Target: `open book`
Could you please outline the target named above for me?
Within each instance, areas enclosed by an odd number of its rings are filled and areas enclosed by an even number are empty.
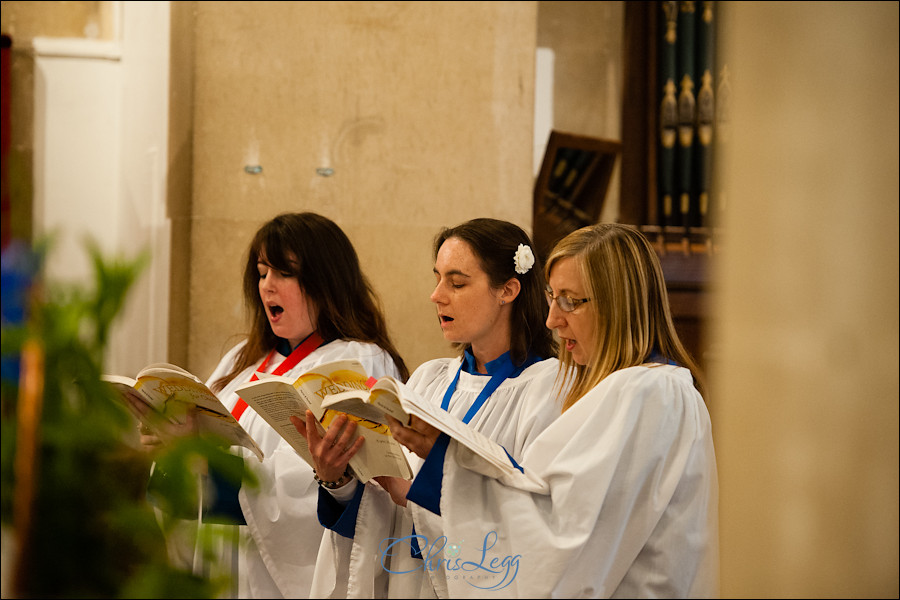
[[[506,475],[516,470],[503,447],[436,405],[426,401],[407,385],[389,376],[381,377],[369,390],[350,390],[326,395],[322,401],[323,408],[342,412],[375,422],[387,424],[386,415],[390,415],[404,425],[409,425],[411,416],[415,416],[441,431],[469,449]]]
[[[164,363],[154,363],[142,369],[135,379],[117,375],[103,375],[102,379],[112,384],[120,393],[126,405],[139,420],[159,433],[165,423],[183,423],[187,412],[193,409],[196,411],[198,432],[203,436],[220,438],[231,444],[248,448],[262,461],[264,457],[260,448],[209,388],[194,375],[175,365]]]
[[[367,439],[348,465],[362,483],[381,475],[410,479],[413,475],[404,450],[390,434],[385,414],[389,414],[405,425],[409,424],[411,414],[447,434],[506,474],[514,470],[504,448],[435,405],[425,401],[408,386],[387,375],[373,382],[358,360],[340,360],[323,364],[295,378],[261,374],[260,379],[237,386],[236,392],[310,465],[315,466],[306,441],[290,420],[291,415],[305,420],[305,410],[310,409],[318,421],[321,435],[338,414],[345,413],[357,422],[357,433]],[[159,362],[143,369],[136,379],[112,375],[102,377],[117,388],[136,417],[157,430],[162,423],[182,422],[187,411],[196,406],[199,433],[218,436],[232,444],[247,447],[263,460],[263,452],[210,389],[192,374],[174,365]]]
[[[324,406],[324,401],[332,395],[353,391],[368,394],[369,377],[361,363],[356,360],[339,360],[323,364],[295,378],[261,374],[258,380],[243,384],[235,390],[245,401],[283,437],[294,450],[312,466],[315,466],[305,437],[297,431],[289,417],[295,416],[305,420],[306,409],[311,410],[319,424],[319,431],[322,435],[331,422],[339,413]],[[411,479],[412,473],[403,449],[393,438],[383,418],[377,421],[347,414],[357,422],[357,434],[365,438],[365,442],[349,463],[350,470],[363,483],[376,476],[392,476]]]

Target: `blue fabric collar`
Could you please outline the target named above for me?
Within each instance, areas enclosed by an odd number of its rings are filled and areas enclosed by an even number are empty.
[[[450,401],[458,383],[460,375],[464,370],[468,373],[491,377],[463,418],[463,423],[468,423],[505,379],[515,377],[536,361],[537,357],[531,356],[523,365],[516,367],[512,361],[508,351],[496,359],[485,364],[487,374],[477,373],[474,356],[467,349],[457,373],[444,395],[441,406],[443,410],[448,410]]]
[[[496,359],[485,364],[487,373],[481,373],[477,371],[475,358],[470,349],[465,349],[461,367],[462,371],[469,374],[485,376],[492,376],[502,371],[507,371],[511,373],[508,377],[516,377],[527,368],[540,360],[536,355],[529,355],[528,359],[520,366],[513,365],[511,356],[509,350]]]
[[[658,350],[654,348],[646,362],[651,362],[655,363],[666,364],[674,366],[680,366],[677,362],[662,355]]]

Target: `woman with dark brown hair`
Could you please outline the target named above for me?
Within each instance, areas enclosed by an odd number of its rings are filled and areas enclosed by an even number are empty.
[[[240,550],[229,547],[218,552],[225,563],[217,566],[237,579],[237,597],[308,598],[322,528],[316,517],[317,488],[312,468],[234,391],[238,386],[267,372],[295,377],[320,364],[341,359],[357,359],[373,378],[390,375],[405,382],[409,371],[390,338],[378,298],[361,269],[358,256],[346,234],[334,222],[316,213],[282,213],[259,228],[248,248],[243,274],[243,292],[250,323],[250,333],[224,356],[209,379],[209,386],[263,450],[265,458],[261,464],[244,449],[235,447],[259,480],[259,487],[230,488],[214,477],[216,502],[207,513],[219,512],[239,524]],[[159,442],[153,435],[141,437],[146,446]]]
[[[451,343],[459,355],[424,362],[411,376],[407,386],[425,401],[434,403],[504,447],[515,458],[559,413],[559,408],[547,403],[557,370],[556,343],[544,324],[548,311],[544,297],[545,279],[528,235],[512,222],[480,217],[439,232],[433,246],[435,287],[431,297],[444,338]],[[439,519],[441,499],[440,474],[420,472],[421,459],[409,454],[415,481],[380,477],[363,485],[345,475],[347,463],[359,445],[353,442],[353,428],[331,428],[320,438],[309,411],[306,422],[294,422],[307,437],[319,477],[329,482],[320,495],[319,512],[321,522],[331,530],[324,536],[312,593],[320,597],[429,597],[432,585],[423,570],[427,552],[426,545],[404,544],[388,558],[379,554],[386,539],[413,537],[426,520]],[[439,447],[445,449],[448,438],[430,430]]]

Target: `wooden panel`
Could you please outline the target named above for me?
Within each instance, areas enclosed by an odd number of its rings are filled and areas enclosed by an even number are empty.
[[[534,241],[541,259],[545,259],[556,242],[569,233],[581,227],[598,222],[608,190],[616,160],[621,150],[620,142],[556,131],[552,131],[549,139],[541,170],[535,183],[533,201],[534,218],[533,233]]]
[[[657,117],[656,47],[657,11],[659,7],[657,2],[625,1],[625,30],[623,42],[623,61],[624,81],[622,115],[622,144],[619,222],[636,225],[656,224],[656,171]]]
[[[706,327],[708,315],[708,278],[710,255],[701,253],[687,254],[680,252],[667,252],[659,257],[663,270],[670,301],[670,307],[676,329],[684,345],[705,372],[707,363],[706,354]]]

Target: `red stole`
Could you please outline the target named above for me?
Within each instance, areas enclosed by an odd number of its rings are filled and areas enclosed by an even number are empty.
[[[322,344],[324,340],[317,332],[313,332],[285,358],[282,362],[272,373],[276,375],[282,375],[291,369],[310,354]],[[250,379],[251,382],[258,379],[258,373],[265,373],[265,370],[270,360],[276,352],[274,348],[267,356]],[[231,413],[238,421],[248,405],[243,399],[239,398]]]

